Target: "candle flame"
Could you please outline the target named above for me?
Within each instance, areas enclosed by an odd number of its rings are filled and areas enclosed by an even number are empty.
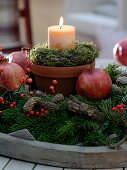
[[[62,28],[63,24],[63,17],[61,15],[59,22],[60,30]]]

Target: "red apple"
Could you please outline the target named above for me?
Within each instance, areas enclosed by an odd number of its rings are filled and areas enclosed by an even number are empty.
[[[26,73],[27,73],[27,67],[29,66],[27,60],[28,60],[28,56],[26,52],[24,51],[16,51],[14,52],[10,54],[9,54],[7,58],[10,58],[8,59],[12,61],[9,61],[17,64],[21,66]]]
[[[0,62],[0,67],[3,71],[0,74],[0,86],[3,87],[1,86],[8,88],[6,89],[11,89],[9,90],[13,91],[17,89],[15,87],[21,84],[20,83],[21,78],[25,76],[25,72],[24,71],[18,64],[14,63],[8,63],[8,60],[6,59],[2,60]]]
[[[127,66],[127,39],[125,39],[120,41],[114,46],[113,51],[113,55],[115,60],[121,65]]]
[[[78,94],[92,100],[98,100],[106,98],[110,94],[112,87],[112,82],[110,77],[109,74],[105,71],[101,69],[97,68],[94,68],[90,70],[86,70],[80,74],[77,80],[76,87],[77,91],[77,95]]]

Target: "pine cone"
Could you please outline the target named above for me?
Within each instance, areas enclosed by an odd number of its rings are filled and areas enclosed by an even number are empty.
[[[117,78],[125,76],[126,78],[127,76],[127,72],[123,72],[125,71],[121,72],[122,73],[118,74]]]
[[[46,101],[42,101],[41,104],[41,106],[45,108],[47,110],[58,110],[59,108],[55,103]]]
[[[118,77],[116,81],[116,84],[119,85],[127,85],[127,77],[125,76],[121,76],[123,77]]]
[[[23,108],[24,111],[27,112],[32,110],[37,103],[41,103],[41,99],[38,97],[31,97],[25,104]]]
[[[121,94],[123,92],[123,88],[119,86],[118,87],[115,83],[114,85],[113,83],[112,88],[113,89],[115,93],[117,93]]]
[[[57,103],[63,100],[64,100],[64,98],[63,94],[58,94],[54,96],[52,100],[52,102]]]

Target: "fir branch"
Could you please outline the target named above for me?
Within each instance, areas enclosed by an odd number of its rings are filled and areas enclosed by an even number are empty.
[[[110,115],[111,117],[112,114],[112,110],[111,110],[113,106],[111,98],[104,100],[102,100],[98,106],[101,110],[102,112],[103,114],[104,112],[105,117],[109,118],[107,119],[111,119]]]
[[[127,94],[122,98],[121,103],[127,104]]]
[[[107,142],[106,137],[101,133],[97,131],[91,131],[93,132],[88,132],[88,133],[84,138],[84,144],[87,146],[99,146],[97,145],[102,146],[107,144]]]
[[[108,72],[111,78],[113,83],[115,83],[117,75],[119,75],[121,72],[119,68],[119,66],[114,63],[115,64],[110,64],[106,67],[103,69]]]

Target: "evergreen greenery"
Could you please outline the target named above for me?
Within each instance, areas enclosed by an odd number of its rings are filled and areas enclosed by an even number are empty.
[[[23,107],[26,102],[29,98],[29,94],[28,89],[24,88],[17,92],[12,95],[13,101],[17,101],[17,107],[13,108],[9,108],[9,104],[0,104],[0,110],[4,111],[0,116],[0,132],[8,133],[27,128],[30,132],[36,139],[36,140],[55,143],[74,145],[81,143],[85,146],[101,146],[107,144],[107,137],[115,132],[118,137],[114,142],[122,138],[127,130],[127,112],[126,108],[123,112],[119,112],[119,109],[112,111],[112,108],[116,107],[116,105],[127,104],[127,87],[124,87],[122,94],[115,93],[114,90],[107,99],[99,101],[91,101],[84,97],[78,96],[74,96],[80,101],[90,105],[96,106],[104,115],[104,121],[100,123],[101,122],[96,122],[88,117],[84,115],[80,115],[72,112],[67,109],[68,98],[66,98],[62,101],[58,102],[59,109],[58,111],[48,110],[46,116],[40,118],[36,115],[32,115],[29,117],[26,115],[28,114],[23,112]],[[45,97],[40,97],[45,101],[51,101],[53,97],[52,95],[48,95]],[[108,70],[111,74],[110,75],[116,76],[115,70],[110,72],[109,68]],[[42,107],[35,107],[33,111],[39,111]],[[26,96],[23,98],[20,97],[20,94],[25,92]],[[110,68],[115,66],[114,65],[110,65]]]
[[[54,67],[63,67],[74,66],[78,66],[88,64],[94,61],[97,56],[98,58],[99,52],[99,51],[95,49],[95,45],[92,43],[82,43],[76,42],[76,49],[73,50],[73,49],[60,50],[56,49],[49,49],[45,43],[41,45],[42,44],[35,45],[30,52],[30,60],[34,61],[32,62],[39,65]]]
[[[109,74],[111,78],[113,83],[115,83],[117,75],[121,73],[121,70],[120,70],[118,65],[114,63],[115,64],[109,64],[105,69]]]

